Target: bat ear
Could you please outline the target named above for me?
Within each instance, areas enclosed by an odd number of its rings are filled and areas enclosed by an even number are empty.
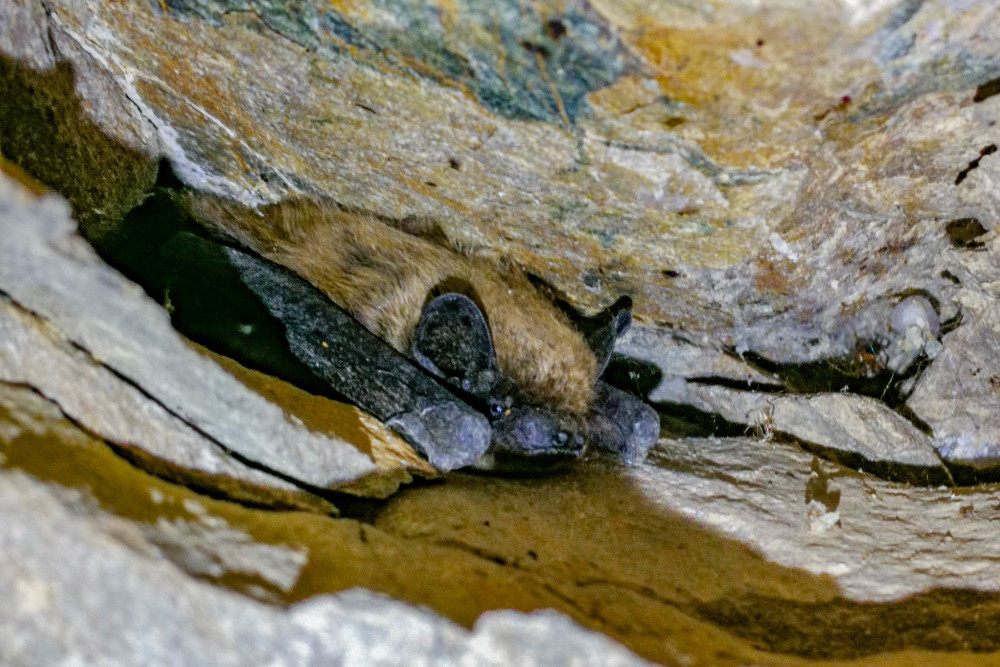
[[[598,318],[607,320],[606,322],[587,335],[587,341],[598,362],[598,378],[602,374],[610,359],[616,340],[627,332],[631,325],[632,319],[632,299],[627,296],[622,296],[603,313]]]
[[[474,395],[484,399],[488,397],[499,379],[494,348],[486,319],[479,307],[469,298],[459,293],[446,293],[432,299],[423,310],[413,338],[412,351],[414,358],[423,368]]]

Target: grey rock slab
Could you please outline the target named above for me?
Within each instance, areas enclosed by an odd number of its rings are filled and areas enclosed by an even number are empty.
[[[464,660],[464,664],[490,664],[541,666],[563,664],[599,664],[611,667],[623,667],[637,664],[637,657],[612,640],[598,633],[584,633],[567,617],[553,610],[541,610],[528,615],[513,611],[497,611],[484,614],[477,620],[469,643],[471,650]],[[553,637],[559,637],[559,641],[552,641]]]
[[[616,342],[615,352],[659,368],[661,376],[655,386],[651,387],[648,398],[653,402],[684,402],[689,395],[685,385],[688,378],[723,378],[747,383],[748,388],[754,383],[778,383],[774,377],[757,369],[736,357],[713,347],[712,342],[705,337],[695,340],[687,340],[679,335],[660,328],[634,324],[627,333]]]
[[[877,400],[863,396],[833,393],[798,397],[782,397],[774,400],[772,417],[774,428],[804,441],[844,452],[856,453],[871,461],[886,461],[910,466],[941,467],[941,462],[927,436],[899,415]]]
[[[743,391],[712,384],[703,384],[687,381],[683,376],[662,382],[650,393],[649,398],[654,403],[669,402],[690,406],[707,413],[716,414],[731,422],[751,426],[761,421],[768,408],[768,401],[773,399],[775,395],[753,391]]]
[[[811,445],[857,455],[871,462],[888,462],[908,466],[942,469],[942,463],[929,437],[883,403],[872,398],[854,394],[831,393],[810,395],[777,394],[750,390],[754,383],[781,385],[779,380],[757,370],[733,356],[678,339],[663,331],[648,327],[634,327],[623,339],[621,351],[631,357],[651,363],[660,369],[662,377],[649,393],[648,399],[655,403],[674,403],[688,405],[705,412],[719,415],[730,422],[746,425],[747,433],[763,438],[777,432],[789,435]],[[747,381],[747,391],[709,383],[715,379]],[[690,378],[700,378],[708,382],[691,382]]]
[[[41,483],[23,473],[0,471],[0,592],[5,602],[0,607],[0,660],[3,664],[200,665],[220,666],[258,664],[285,665],[486,665],[533,664],[626,665],[647,664],[610,640],[594,634],[551,611],[527,615],[510,612],[483,614],[472,633],[431,612],[360,589],[315,597],[286,609],[273,607],[193,579],[150,550],[120,538],[135,531],[127,521],[97,514],[74,493]]]
[[[51,41],[79,75],[81,97],[107,132],[169,157],[180,177],[190,185],[254,203],[310,191],[383,215],[434,218],[452,239],[509,254],[585,307],[596,308],[626,291],[635,294],[638,315],[674,322],[721,345],[745,346],[776,360],[807,360],[850,353],[854,335],[843,335],[845,314],[885,297],[921,291],[949,307],[949,285],[936,260],[948,243],[940,229],[948,215],[978,215],[988,227],[995,215],[980,191],[982,164],[956,189],[956,173],[990,141],[993,98],[970,105],[975,86],[996,76],[997,8],[985,3],[923,1],[911,21],[883,25],[895,1],[860,11],[833,3],[791,9],[743,3],[716,8],[711,18],[750,38],[766,11],[790,52],[701,51],[691,56],[730,66],[722,78],[701,80],[689,91],[631,27],[641,16],[663,30],[685,29],[684,11],[659,13],[641,3],[595,9],[593,28],[609,35],[608,58],[577,60],[551,70],[563,82],[591,80],[588,64],[600,64],[599,89],[578,102],[572,131],[553,116],[529,123],[505,115],[462,87],[506,78],[487,63],[508,61],[504,45],[487,40],[459,86],[388,63],[380,68],[353,58],[325,21],[344,21],[373,43],[364,50],[375,58],[427,39],[427,21],[400,6],[403,18],[306,2],[290,15],[275,3],[248,3],[244,16],[226,12],[221,5],[171,5],[134,1],[109,4],[74,0],[32,4],[22,0],[5,12],[50,18]],[[516,11],[494,18],[475,12],[461,16],[462,34],[443,33],[464,45],[468,34],[490,35],[494,19],[519,35]],[[539,102],[554,83],[533,66],[521,74],[538,93],[514,102]],[[11,34],[9,52],[42,51],[35,29]],[[415,33],[396,43],[397,21],[409,21]],[[881,45],[890,38],[908,46],[887,56]],[[83,83],[103,77],[114,80],[118,89]],[[829,23],[846,27],[830,39],[821,28]],[[419,63],[429,54],[404,50]],[[562,44],[577,43],[572,30]],[[710,94],[713,83],[727,94]]]
[[[921,377],[906,404],[931,427],[934,435],[933,443],[944,459],[981,468],[1000,466],[1000,403],[997,392],[1000,387],[1000,317],[994,295],[970,290],[963,295],[963,324],[943,338],[944,348]]]
[[[48,34],[48,22],[44,5],[39,2],[14,0],[13,2],[7,3],[3,12],[4,20],[0,22],[0,52],[39,70],[49,69],[55,65],[56,59]]]
[[[229,574],[255,576],[286,593],[292,589],[308,559],[307,554],[301,551],[277,545],[257,543],[248,533],[231,528],[222,518],[203,515],[192,521],[178,518],[170,520],[160,516],[155,525],[143,528],[150,542],[188,574],[217,578]],[[198,512],[198,507],[190,507],[194,501],[188,501],[184,508]]]
[[[118,445],[139,446],[147,453],[179,466],[212,474],[222,474],[253,484],[292,490],[298,487],[282,479],[250,467],[236,460],[216,443],[203,436],[142,393],[138,388],[122,380],[87,354],[58,338],[58,332],[0,297],[0,380],[28,385],[59,406],[63,413],[90,432]]]
[[[375,469],[371,460],[347,443],[319,435],[291,423],[280,409],[247,389],[218,366],[194,352],[170,326],[168,315],[138,288],[102,262],[88,244],[76,234],[65,204],[54,196],[33,200],[12,182],[0,176],[0,233],[5,241],[0,246],[0,290],[19,306],[42,318],[101,365],[204,436],[254,462],[292,478],[319,487],[330,487],[354,480]]]
[[[947,488],[918,488],[856,473],[817,458],[794,445],[751,438],[713,439],[663,440],[650,453],[646,465],[626,471],[644,497],[664,510],[676,511],[746,543],[776,563],[832,577],[847,598],[859,601],[888,601],[940,587],[990,591],[1000,591],[1000,562],[996,558],[1000,544],[1000,534],[995,528],[1000,512],[992,489],[969,490],[957,495]],[[827,487],[819,492],[817,480]]]
[[[855,394],[831,393],[808,395],[781,395],[729,389],[725,387],[688,383],[681,401],[702,410],[720,415],[729,421],[747,426],[747,433],[763,439],[774,433],[783,433],[810,445],[839,452],[855,454],[870,462],[882,462],[914,467],[939,469],[943,475],[943,464],[929,437],[883,403],[872,398]]]
[[[100,126],[102,130],[125,145],[148,156],[155,157],[162,153],[164,142],[154,124],[143,114],[141,105],[128,101],[136,98],[132,91],[132,81],[110,62],[85,39],[77,39],[60,21],[58,14],[48,9],[48,21],[45,26],[53,54],[57,60],[72,62],[74,70],[74,86],[76,94],[88,118]],[[84,12],[84,24],[92,23],[94,17]],[[129,207],[138,205],[139,201],[133,201]],[[96,22],[93,27],[99,29]]]
[[[983,244],[981,249],[947,248],[942,254],[944,265],[956,284],[953,302],[960,312],[957,328],[941,337],[942,348],[918,380],[906,404],[914,413],[932,428],[934,445],[945,460],[981,469],[996,468],[1000,463],[1000,413],[997,409],[1000,383],[1000,312],[996,306],[1000,297],[1000,267],[996,260],[1000,245],[996,229],[1000,219],[1000,161],[995,153],[982,158],[957,190],[960,201],[952,217],[972,216],[989,230],[980,240]],[[994,96],[970,108],[969,113],[982,122],[993,122],[1000,111],[1000,96]]]

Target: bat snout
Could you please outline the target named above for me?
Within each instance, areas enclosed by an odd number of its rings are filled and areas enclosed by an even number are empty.
[[[526,471],[547,469],[580,455],[585,445],[585,439],[575,431],[573,424],[555,414],[532,407],[517,407],[509,410],[493,421],[489,453],[491,467],[495,470]]]

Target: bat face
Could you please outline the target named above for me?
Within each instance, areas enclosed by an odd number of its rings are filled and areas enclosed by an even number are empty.
[[[489,448],[476,467],[494,470],[539,470],[581,455],[587,447],[612,455],[627,463],[638,463],[655,441],[659,431],[659,418],[653,410],[640,401],[599,381],[594,404],[587,415],[573,415],[538,406],[515,404],[516,387],[500,373],[486,316],[473,300],[463,294],[447,293],[434,298],[425,306],[413,338],[412,355],[428,371],[471,396],[477,404],[484,407],[492,429]],[[607,322],[593,330],[587,339],[597,359],[599,372],[604,369],[612,353],[615,340],[627,331],[631,323],[631,302],[625,297],[609,309]]]

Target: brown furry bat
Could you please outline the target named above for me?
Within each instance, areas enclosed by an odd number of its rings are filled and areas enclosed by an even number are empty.
[[[186,193],[186,208],[193,218],[208,229],[232,237],[264,257],[285,266],[316,286],[368,328],[405,354],[409,354],[413,335],[429,295],[446,284],[453,291],[466,292],[488,316],[499,372],[514,384],[518,401],[579,415],[586,413],[593,401],[593,388],[600,369],[592,349],[562,313],[543,297],[518,269],[481,257],[465,256],[361,214],[347,213],[332,203],[305,199],[288,200],[253,211],[203,194]]]
[[[527,469],[580,453],[588,445],[630,464],[641,460],[656,438],[660,424],[656,412],[638,400],[598,380],[612,352],[614,342],[631,323],[630,300],[624,296],[586,336],[515,267],[484,257],[463,253],[365,215],[349,212],[326,200],[295,199],[253,210],[200,193],[187,192],[176,195],[186,214],[208,230],[233,239],[267,259],[284,266],[319,289],[367,329],[428,372],[461,389],[467,396],[483,405],[490,424],[489,450],[478,465],[494,469]],[[407,433],[408,428],[392,417],[387,423]],[[301,327],[293,318],[285,326]]]

